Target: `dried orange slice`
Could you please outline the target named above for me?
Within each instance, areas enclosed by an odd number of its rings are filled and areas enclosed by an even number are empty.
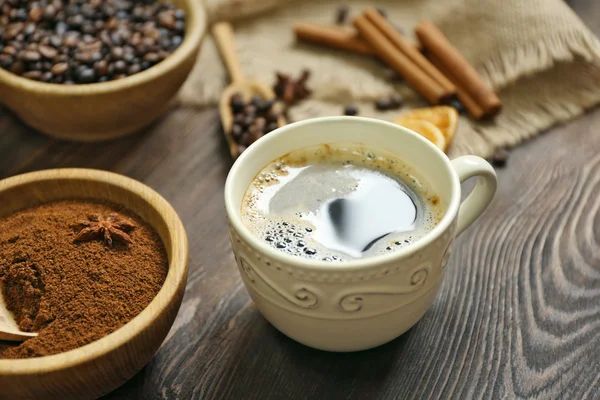
[[[447,106],[437,106],[435,107],[421,108],[413,110],[411,112],[402,115],[393,122],[398,124],[404,126],[405,121],[420,120],[428,121],[437,127],[442,133],[446,140],[446,147],[442,150],[447,150],[452,142],[455,134],[458,122],[458,113],[455,108]]]
[[[410,120],[403,121],[400,125],[405,127],[419,134],[429,140],[443,151],[445,150],[446,146],[446,140],[443,134],[440,129],[430,122],[423,120],[412,120],[408,119]]]

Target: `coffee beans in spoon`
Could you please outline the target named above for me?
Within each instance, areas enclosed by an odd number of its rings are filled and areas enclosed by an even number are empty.
[[[120,0],[0,0],[0,67],[23,77],[44,82],[68,84],[85,84],[120,79],[147,69],[167,58],[182,42],[185,29],[185,13],[171,4],[147,0],[128,1]]]
[[[244,101],[242,94],[236,93],[230,98],[230,105],[234,119],[231,134],[233,139],[238,145],[238,153],[240,154],[251,144],[264,135],[278,128],[279,113],[274,109],[275,99],[263,99],[257,95],[253,96],[249,102]]]

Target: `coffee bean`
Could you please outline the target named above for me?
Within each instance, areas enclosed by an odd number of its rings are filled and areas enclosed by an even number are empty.
[[[262,101],[258,107],[258,112],[263,113],[269,113],[271,110],[275,102],[275,100],[271,99],[272,100],[268,100]]]
[[[50,82],[53,78],[53,74],[49,71],[42,73],[42,75],[40,79],[43,82]]]
[[[59,48],[62,44],[62,40],[59,35],[54,35],[50,37],[49,42],[50,45],[56,48]]]
[[[174,13],[175,18],[179,20],[181,20],[185,19],[185,12],[181,9],[176,9]]]
[[[505,166],[506,166],[509,156],[509,152],[504,149],[497,149],[491,158],[491,162],[493,166],[501,168]]]
[[[96,74],[94,70],[90,68],[84,68],[79,71],[78,72],[77,76],[77,80],[82,83],[91,83],[95,81],[96,79]]]
[[[171,13],[167,12],[161,12],[158,17],[159,25],[168,29],[174,29],[175,27],[176,22],[175,18]]]
[[[43,11],[43,17],[47,20],[52,20],[55,18],[57,14],[57,10],[55,6],[51,4],[50,4],[46,6]]]
[[[391,109],[397,109],[403,106],[404,100],[402,96],[398,93],[393,93],[390,97],[390,105]]]
[[[233,113],[236,114],[242,112],[244,109],[244,103],[242,95],[239,93],[235,93],[230,99],[230,106],[232,110]]]
[[[103,77],[107,75],[108,73],[108,64],[105,60],[100,60],[94,64],[94,69],[98,77]]]
[[[241,136],[243,132],[243,128],[238,124],[234,124],[232,127],[232,132],[231,132],[234,139],[237,139]]]
[[[35,33],[36,27],[37,26],[33,23],[28,23],[25,27],[23,31],[24,34],[28,36],[29,36]]]
[[[34,61],[39,61],[41,58],[41,54],[36,51],[30,50],[28,50],[21,53],[20,58],[25,61],[31,62]]]
[[[179,20],[175,22],[174,30],[180,33],[184,33],[185,29],[185,25],[184,21]]]
[[[17,54],[17,50],[12,46],[10,45],[8,45],[3,48],[2,53],[5,54],[13,56]]]
[[[254,120],[253,124],[262,132],[264,131],[266,124],[266,119],[263,117],[258,117]]]
[[[89,52],[77,52],[75,55],[75,60],[81,63],[87,64],[89,63],[93,63],[93,54]]]
[[[258,126],[254,125],[252,125],[248,130],[249,137],[250,143],[253,143],[261,137],[263,136],[263,133]]]
[[[390,109],[390,103],[391,105],[389,98],[385,97],[386,98],[381,98],[376,100],[375,104],[375,108],[380,111],[385,111]]]
[[[57,76],[62,75],[68,70],[68,64],[65,62],[61,62],[54,65],[51,70],[52,73]]]
[[[238,141],[238,143],[244,146],[249,146],[251,143],[250,136],[248,132],[243,132]]]
[[[128,68],[127,72],[129,75],[133,75],[141,71],[141,67],[140,64],[133,64]]]
[[[278,123],[276,122],[269,122],[265,130],[265,133],[268,133],[278,128]]]
[[[345,23],[347,19],[349,12],[349,7],[345,5],[342,5],[337,8],[336,12],[336,16],[335,20],[338,25],[341,25]]]
[[[244,151],[246,150],[247,146],[243,146],[245,145],[238,144],[236,148],[236,149],[238,153],[239,154],[240,154]]]
[[[158,55],[155,53],[147,53],[143,58],[143,60],[151,63],[155,63],[159,61]]]
[[[0,54],[0,66],[1,66],[6,69],[10,69],[11,65],[12,65],[14,60],[12,56],[7,54]]]
[[[254,115],[245,115],[244,118],[243,123],[242,125],[247,127],[251,126],[251,125],[254,120]]]
[[[42,18],[44,12],[42,8],[38,6],[33,6],[30,10],[28,15],[30,20],[34,22],[39,22]]]
[[[12,67],[11,65],[10,71],[15,74],[20,75],[24,72],[25,72],[26,68],[25,63],[19,60],[18,60],[14,62],[13,61]]]
[[[344,108],[344,115],[349,116],[356,116],[358,113],[358,108],[354,105],[349,105]]]
[[[466,110],[461,102],[456,98],[454,98],[449,101],[448,105],[456,109],[458,113],[463,114],[467,111]]]
[[[25,21],[27,20],[28,16],[28,15],[27,11],[23,8],[19,9],[18,9],[13,18],[14,20]]]
[[[116,61],[116,60],[120,60],[122,59],[124,55],[124,51],[122,47],[113,47],[111,50],[110,54],[112,59]]]
[[[44,45],[40,45],[38,49],[39,53],[44,57],[48,59],[53,59],[58,53],[58,51],[52,47]]]
[[[256,115],[257,108],[255,105],[251,104],[247,104],[244,108],[244,112],[245,114],[253,116],[255,113]]]
[[[175,48],[177,47],[182,43],[183,39],[181,36],[174,36],[172,39],[172,43]]]
[[[245,124],[246,116],[242,114],[236,114],[234,117],[234,124],[240,125],[243,128],[247,127],[246,126]]]
[[[62,35],[68,30],[68,26],[63,22],[58,22],[55,26],[55,30],[56,34],[61,35]]]
[[[114,64],[113,63],[115,72],[120,73],[122,73],[126,71],[127,69],[127,65],[124,61],[120,60],[118,62],[117,60]]]
[[[63,40],[63,45],[67,47],[73,48],[77,47],[78,41],[77,35],[73,34],[68,34],[70,35],[66,35]]]
[[[34,70],[32,71],[28,71],[23,73],[22,75],[26,78],[34,80],[40,80],[42,75],[42,72],[38,70]]]

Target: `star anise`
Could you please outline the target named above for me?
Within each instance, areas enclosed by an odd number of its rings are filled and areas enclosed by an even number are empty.
[[[297,80],[295,80],[289,75],[278,72],[276,73],[277,81],[274,86],[273,89],[277,97],[282,100],[287,104],[290,105],[309,96],[311,94],[311,90],[307,86],[307,81],[310,75],[310,71],[305,68]]]
[[[92,215],[88,216],[88,220],[77,223],[74,227],[80,230],[73,242],[79,242],[90,241],[98,239],[103,240],[106,245],[111,247],[114,240],[126,244],[132,244],[133,241],[128,233],[135,229],[135,225],[130,221],[118,218],[114,213],[106,217],[102,217],[98,215]]]

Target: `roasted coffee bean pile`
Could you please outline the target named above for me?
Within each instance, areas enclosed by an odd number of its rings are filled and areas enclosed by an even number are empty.
[[[170,4],[147,0],[0,0],[0,67],[27,78],[45,82],[68,84],[85,84],[120,79],[147,69],[168,57],[182,42],[185,29],[185,12]]]
[[[264,135],[274,130],[278,127],[278,122],[279,114],[274,108],[275,100],[264,100],[259,96],[253,96],[249,103],[244,102],[242,94],[237,93],[232,96],[230,100],[230,105],[234,118],[231,134],[233,138],[238,145],[238,154],[240,154],[250,145]]]
[[[286,105],[291,105],[302,99],[309,97],[312,92],[307,86],[307,82],[310,76],[310,70],[304,69],[298,79],[293,79],[291,75],[278,72],[276,74],[277,80],[273,87],[273,89],[278,99],[281,99]]]

